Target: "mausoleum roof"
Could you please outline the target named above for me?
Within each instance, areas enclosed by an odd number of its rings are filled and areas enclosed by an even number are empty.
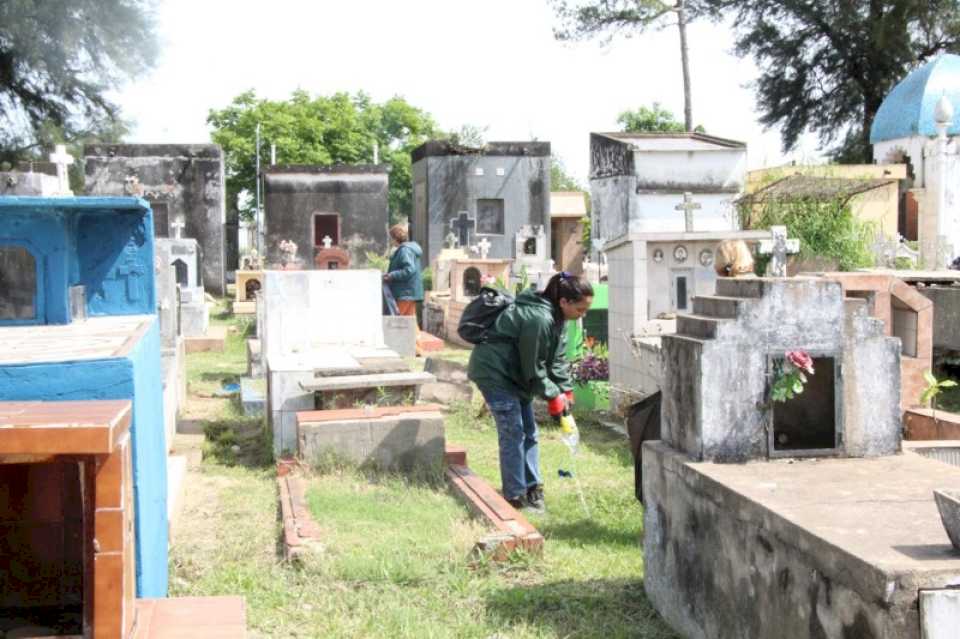
[[[836,201],[843,204],[856,195],[878,188],[897,183],[895,179],[854,179],[812,176],[795,174],[776,181],[752,194],[745,195],[741,200],[757,203],[797,200]]]
[[[529,141],[495,141],[489,142],[480,147],[473,147],[459,144],[446,140],[430,140],[411,151],[412,160],[414,163],[426,157],[459,156],[527,156],[540,157],[551,156],[551,146],[549,142]]]
[[[669,145],[669,141],[675,141],[681,145],[686,145],[692,143],[698,143],[723,148],[745,149],[747,143],[697,132],[644,133],[640,132],[598,132],[591,134],[609,138],[621,142],[630,144],[634,147],[646,151],[653,151],[662,150],[667,151],[676,150]]]
[[[960,55],[944,54],[912,71],[893,88],[881,104],[871,128],[870,140],[872,144],[885,141],[916,136],[936,136],[934,112],[939,99],[945,94],[954,106],[960,105]],[[955,118],[947,133],[953,135],[960,133],[960,118]]]

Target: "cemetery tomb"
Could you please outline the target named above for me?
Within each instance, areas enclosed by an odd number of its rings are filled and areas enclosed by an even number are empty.
[[[155,270],[154,268],[157,296],[157,314],[159,323],[163,385],[163,398],[165,433],[168,447],[172,446],[173,438],[176,432],[178,409],[186,403],[186,356],[185,345],[181,330],[181,304],[180,289],[176,282],[170,243],[161,238],[156,241]]]
[[[534,227],[526,225],[519,229],[515,236],[515,251],[513,267],[513,276],[515,280],[521,280],[525,275],[527,280],[535,284],[539,284],[538,289],[545,287],[546,282],[555,272],[553,266],[553,260],[548,257],[549,246],[547,236],[543,226]]]
[[[154,225],[156,237],[195,238],[203,259],[200,265],[200,283],[206,290],[218,295],[225,294],[226,247],[225,230],[226,217],[223,151],[217,144],[94,144],[84,146],[85,190],[86,195],[105,196],[127,195],[144,198],[156,207]]]
[[[920,602],[920,592],[943,594],[956,586],[960,560],[949,541],[934,502],[933,490],[960,482],[960,469],[912,454],[901,454],[900,346],[879,320],[868,316],[866,299],[845,297],[839,281],[803,278],[719,278],[715,295],[694,297],[694,314],[678,314],[676,334],[662,336],[663,372],[661,440],[643,443],[644,547],[644,586],[649,599],[666,621],[684,636],[739,639],[768,636],[772,627],[783,637],[890,637],[921,639],[921,627],[936,625],[929,608]],[[792,350],[803,350],[813,358],[814,370],[800,396],[775,402],[773,390],[779,379],[778,363]]]
[[[251,315],[257,313],[257,298],[258,294],[263,288],[264,271],[251,271],[237,270],[235,277],[235,295],[232,307],[232,312],[238,315],[242,314],[247,315]]]
[[[51,162],[22,162],[12,171],[0,171],[0,195],[7,196],[35,196],[46,197],[59,195],[60,187],[56,165]]]
[[[134,621],[135,568],[134,564],[133,481],[130,432],[132,409],[130,401],[82,401],[74,402],[0,402],[0,418],[5,434],[0,440],[0,479],[6,490],[6,499],[0,499],[0,514],[5,528],[5,569],[0,572],[0,633],[16,633],[31,628],[34,633],[84,636],[129,637]]]
[[[942,269],[960,254],[960,205],[957,198],[957,177],[960,164],[954,140],[960,128],[956,114],[960,101],[960,55],[944,54],[930,60],[911,71],[893,87],[878,109],[870,131],[870,142],[873,147],[873,156],[878,162],[908,164],[913,175],[913,188],[909,189],[910,198],[918,207],[917,227],[921,267],[931,269]]]
[[[819,274],[820,276],[840,282],[847,297],[866,299],[869,314],[883,322],[885,334],[899,338],[901,347],[900,361],[901,365],[901,405],[904,410],[918,405],[920,396],[925,388],[924,372],[933,370],[933,303],[919,292],[896,277],[888,274],[836,272]]]
[[[186,340],[205,336],[209,327],[209,313],[201,276],[201,263],[199,246],[196,240],[186,238],[175,237],[156,239],[158,254],[163,254],[173,269],[175,282],[178,289],[177,296],[179,300],[178,319],[180,333]]]
[[[306,166],[272,166],[265,170],[264,181],[266,262],[270,264],[285,263],[279,247],[282,240],[292,241],[297,247],[295,259],[307,268],[329,269],[332,262],[336,268],[345,268],[344,264],[363,264],[367,252],[383,253],[388,247],[387,229],[389,224],[387,171],[384,165],[356,165]],[[332,247],[338,249],[337,258],[317,259]]]
[[[5,381],[0,387],[0,401],[123,400],[132,402],[131,438],[136,508],[136,583],[139,596],[165,596],[167,585],[167,488],[160,330],[156,315],[155,266],[151,211],[142,200],[131,198],[32,198],[0,197],[0,245],[23,247],[33,255],[37,263],[34,318],[0,320],[0,375]]]
[[[482,286],[491,285],[495,282],[509,283],[511,279],[512,260],[482,259],[468,259],[453,259],[450,268],[450,278],[451,288],[448,294],[430,295],[430,301],[437,306],[442,317],[442,330],[436,334],[452,342],[469,347],[457,334],[457,328],[463,311],[472,299],[478,295]],[[433,330],[427,330],[433,334]]]
[[[467,250],[485,240],[489,246],[481,258],[510,259],[515,257],[514,237],[523,226],[543,227],[548,251],[550,238],[550,144],[543,142],[489,142],[481,148],[468,148],[441,141],[429,141],[413,150],[413,215],[410,226],[411,239],[423,247],[426,263],[433,263],[444,247]],[[447,239],[452,232],[456,245],[451,247]]]
[[[728,231],[735,228],[736,219],[733,202],[744,186],[746,165],[746,144],[692,131],[692,133],[590,133],[590,173],[592,238],[607,242],[633,233],[702,232]]]
[[[434,380],[432,375],[412,372],[400,356],[384,345],[383,320],[381,305],[382,275],[374,270],[336,270],[332,271],[267,271],[261,302],[262,321],[257,321],[267,379],[267,415],[273,433],[274,449],[277,454],[298,450],[297,413],[303,411],[342,409],[361,403],[379,405],[414,401],[418,385]],[[401,438],[396,445],[403,446],[406,440]]]
[[[675,332],[677,313],[693,312],[693,298],[713,293],[717,278],[714,261],[717,245],[724,240],[741,240],[754,244],[771,236],[767,231],[696,231],[672,233],[641,233],[626,235],[605,245],[609,276],[609,339],[611,343],[630,346],[610,349],[611,404],[615,407],[629,405],[661,389],[660,337]],[[683,210],[672,213],[683,222]],[[680,195],[676,200],[680,205],[683,201]]]

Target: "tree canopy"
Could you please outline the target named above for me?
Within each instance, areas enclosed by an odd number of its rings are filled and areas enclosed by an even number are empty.
[[[398,96],[378,104],[362,93],[311,97],[306,91],[296,90],[288,100],[277,101],[261,99],[251,90],[238,96],[226,108],[210,111],[207,120],[213,129],[212,140],[224,148],[228,201],[232,204],[241,192],[254,193],[256,186],[255,134],[257,123],[261,125],[261,167],[268,166],[271,144],[276,146],[277,163],[281,165],[306,164],[323,165],[373,163],[374,147],[378,148],[380,162],[389,166],[391,218],[395,221],[410,215],[412,200],[411,150],[427,140],[440,135],[432,117]],[[244,217],[253,215],[254,202],[238,206]]]
[[[577,179],[568,173],[562,159],[555,155],[551,159],[551,192],[578,191],[583,191],[584,189]]]
[[[671,111],[661,106],[658,102],[654,102],[650,107],[642,106],[634,110],[621,112],[616,120],[623,132],[652,132],[657,133],[680,132],[685,131],[685,125],[675,119]]]
[[[840,142],[832,150],[835,159],[850,162],[870,162],[869,129],[885,96],[905,74],[920,63],[940,53],[960,51],[960,5],[954,0],[865,0],[812,2],[805,0],[708,0],[715,10],[730,13],[736,34],[736,52],[741,56],[753,56],[761,72],[754,85],[762,124],[781,127],[783,149],[794,149],[804,131],[816,132],[823,147]]]
[[[118,108],[107,97],[106,92],[151,67],[157,51],[152,0],[72,0],[68,3],[39,0],[4,0],[0,5],[0,159],[11,161],[35,155],[39,147],[54,141],[73,142],[84,138],[99,137],[98,132],[117,132]]]

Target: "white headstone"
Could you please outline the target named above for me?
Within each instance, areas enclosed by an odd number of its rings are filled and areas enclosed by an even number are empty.
[[[481,259],[487,259],[488,254],[490,249],[492,245],[486,237],[483,237],[477,245]]]
[[[57,169],[58,189],[58,195],[73,195],[69,187],[69,181],[68,168],[74,161],[73,157],[67,153],[65,145],[60,144],[55,146],[55,152],[49,155],[49,160],[56,164]]]
[[[798,239],[787,239],[787,226],[771,226],[771,240],[761,240],[759,248],[760,254],[772,256],[767,272],[770,277],[786,277],[786,267],[787,255],[799,253],[800,243]]]

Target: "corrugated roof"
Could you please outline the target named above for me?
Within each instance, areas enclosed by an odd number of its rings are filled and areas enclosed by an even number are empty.
[[[878,188],[897,183],[895,179],[855,179],[809,176],[796,174],[776,181],[752,194],[746,195],[740,199],[757,203],[774,201],[807,200],[826,201],[838,201],[843,204],[856,195]]]
[[[550,197],[550,205],[551,217],[555,218],[560,217],[574,217],[578,218],[583,217],[587,214],[585,195],[583,192],[575,191],[566,191],[562,192],[551,192]]]

